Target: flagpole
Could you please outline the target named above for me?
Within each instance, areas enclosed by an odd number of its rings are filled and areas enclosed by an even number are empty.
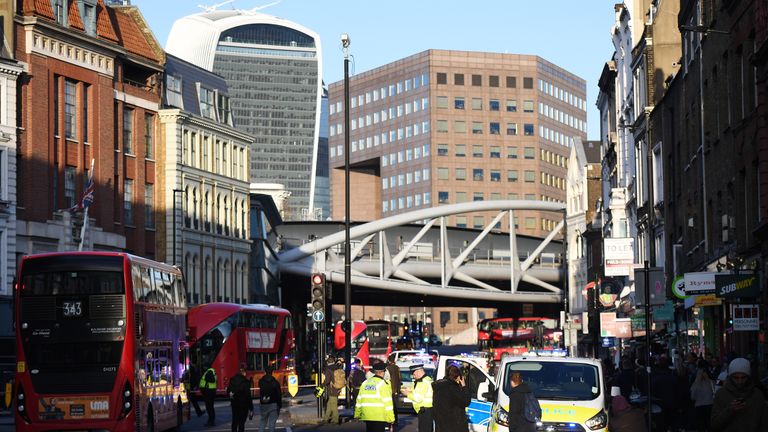
[[[80,238],[80,242],[78,247],[78,251],[82,251],[83,246],[85,239],[85,233],[87,228],[88,222],[88,213],[90,205],[86,205],[84,209],[84,217],[83,224],[81,228]],[[91,166],[89,173],[89,178],[92,178],[93,174],[94,164],[95,159],[92,159]],[[87,185],[84,187],[88,187]]]

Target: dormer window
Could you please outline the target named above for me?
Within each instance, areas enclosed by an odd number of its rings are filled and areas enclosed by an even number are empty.
[[[166,77],[166,101],[169,106],[172,106],[177,108],[184,109],[183,99],[182,94],[182,77],[169,74]]]
[[[96,36],[96,0],[78,0],[78,5],[84,26],[85,31],[87,35]]]
[[[215,102],[214,92],[213,91],[202,86],[198,82],[198,91],[200,114],[203,117],[214,119],[216,119]]]
[[[229,97],[226,95],[217,92],[217,99],[218,117],[220,122],[228,125],[233,126],[231,115]]]
[[[67,26],[67,14],[65,0],[51,0],[51,3],[54,14],[54,18],[58,24],[63,26]]]

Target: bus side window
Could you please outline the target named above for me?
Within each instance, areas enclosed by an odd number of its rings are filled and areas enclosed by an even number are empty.
[[[132,266],[132,280],[134,301],[141,301],[143,294],[143,286],[141,270],[139,266],[134,263]]]

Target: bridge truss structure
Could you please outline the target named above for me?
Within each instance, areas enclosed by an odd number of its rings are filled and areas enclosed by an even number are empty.
[[[351,227],[350,232],[351,268],[351,283],[353,287],[364,287],[406,293],[490,301],[540,303],[555,303],[563,301],[563,290],[556,285],[564,280],[565,248],[560,265],[547,267],[537,263],[545,249],[559,233],[565,233],[565,205],[551,202],[520,200],[470,202],[438,206],[397,215]],[[280,271],[302,276],[317,272],[325,273],[327,280],[339,284],[344,284],[344,255],[345,232],[341,231],[278,253]],[[540,243],[521,260],[514,218],[515,211],[543,211],[560,214],[558,223]],[[452,255],[445,217],[494,210],[497,215],[462,250]],[[508,218],[509,234],[508,251],[502,259],[479,259],[472,253],[503,218]],[[426,260],[420,259],[417,250],[428,232],[439,228],[438,251]],[[394,248],[388,240],[386,231],[412,224],[424,224],[410,240],[397,241]],[[522,282],[538,288],[532,290],[520,290]],[[509,280],[509,289],[497,288],[504,285]],[[487,282],[497,282],[495,287]]]

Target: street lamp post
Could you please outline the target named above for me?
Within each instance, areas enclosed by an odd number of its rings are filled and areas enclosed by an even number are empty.
[[[177,223],[177,217],[176,194],[186,192],[182,189],[172,189],[173,203],[173,222],[172,245],[172,256],[173,254],[172,262],[173,266],[177,264],[176,257],[177,248],[176,245]]]
[[[345,322],[345,348],[344,357],[347,376],[349,376],[351,369],[351,333],[352,329],[351,312],[351,268],[350,225],[350,108],[349,73],[349,48],[351,41],[348,34],[344,33],[341,36],[344,58],[344,139],[345,187],[345,293],[344,324]],[[345,399],[345,406],[349,407],[349,400],[350,392],[346,392]]]

